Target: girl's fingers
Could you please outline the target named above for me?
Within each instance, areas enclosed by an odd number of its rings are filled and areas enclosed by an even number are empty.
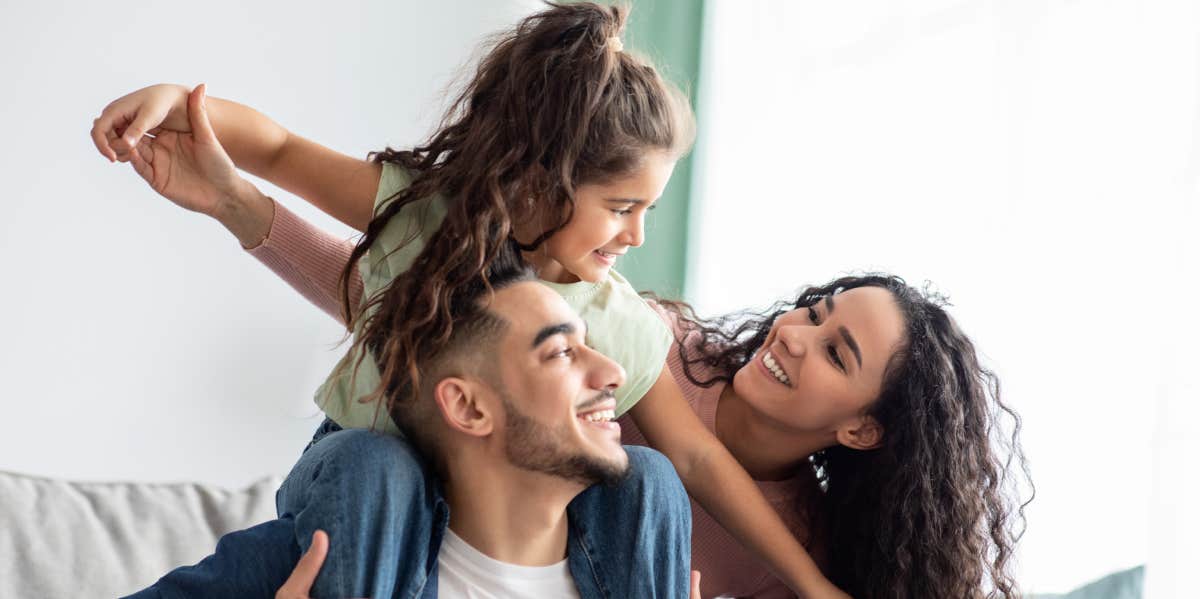
[[[112,162],[116,162],[116,153],[112,148],[110,143],[116,136],[112,131],[110,122],[103,114],[94,121],[90,134],[93,142],[100,154],[108,159]]]
[[[691,599],[701,599],[700,588],[701,573],[697,570],[691,570],[691,591],[690,595]]]

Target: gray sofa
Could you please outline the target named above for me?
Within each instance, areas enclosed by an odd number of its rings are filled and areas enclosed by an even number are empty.
[[[204,485],[185,483],[164,484],[69,482],[0,471],[0,596],[4,598],[37,599],[77,597],[117,597],[145,587],[176,566],[195,563],[213,551],[219,536],[275,517],[274,494],[281,481],[277,478],[262,479],[242,490],[227,490]]]
[[[213,551],[219,537],[229,531],[242,529],[275,517],[274,494],[280,483],[280,478],[266,478],[238,491],[191,483],[173,484],[70,482],[0,471],[0,598],[41,599],[64,597],[117,597],[145,587],[176,566],[195,563]],[[1110,575],[1064,595],[1036,595],[1030,599],[1141,599],[1144,568],[1140,567]]]

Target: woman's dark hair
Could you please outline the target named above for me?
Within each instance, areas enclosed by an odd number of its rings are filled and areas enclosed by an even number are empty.
[[[452,329],[451,298],[454,290],[484,273],[513,234],[514,223],[537,223],[541,234],[520,248],[530,252],[565,225],[573,215],[575,190],[581,184],[599,183],[634,172],[652,150],[677,158],[688,150],[693,138],[693,116],[685,96],[646,62],[621,49],[619,39],[627,13],[623,7],[585,3],[551,4],[499,35],[429,141],[408,151],[388,149],[371,155],[374,161],[397,164],[412,174],[412,184],[398,192],[372,219],[343,272],[343,308],[350,330],[359,330],[355,349],[370,349],[379,367],[382,381],[376,392],[360,401],[396,401],[386,390],[416,389],[404,383],[418,381],[417,356],[446,344]],[[367,300],[361,312],[349,305],[349,280],[354,268],[394,215],[411,203],[438,194],[447,200],[445,219],[409,269]],[[369,352],[361,352],[356,367]]]
[[[904,320],[904,339],[887,366],[879,396],[866,410],[881,425],[885,433],[880,448],[863,451],[837,445],[818,452],[809,459],[824,491],[823,522],[814,522],[815,529],[824,531],[831,561],[828,574],[833,582],[856,599],[1021,597],[1011,571],[1014,546],[1024,531],[1024,507],[1011,470],[1015,464],[1029,483],[1029,472],[1018,439],[1021,418],[1000,399],[999,379],[979,362],[974,346],[944,309],[943,297],[917,290],[895,275],[874,274],[846,277],[802,291],[794,301],[777,303],[765,313],[741,312],[714,319],[699,319],[685,303],[664,302],[682,317],[685,331],[699,330],[699,344],[677,343],[688,379],[702,387],[731,379],[765,342],[776,319],[788,311],[811,306],[828,296],[859,287],[878,287],[889,291]],[[716,375],[701,380],[692,372],[701,364]]]

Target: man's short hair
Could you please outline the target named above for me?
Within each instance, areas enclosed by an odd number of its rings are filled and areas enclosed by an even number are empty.
[[[433,388],[446,377],[470,374],[491,378],[497,344],[510,323],[489,309],[489,300],[493,293],[518,283],[537,280],[534,272],[522,258],[514,243],[507,243],[489,267],[469,283],[455,289],[451,295],[449,308],[452,325],[449,338],[436,353],[416,359],[420,375],[418,393],[402,393],[400,397],[412,397],[407,401],[392,401],[390,412],[392,420],[415,448],[441,470],[442,465],[437,430],[440,413],[432,397]]]

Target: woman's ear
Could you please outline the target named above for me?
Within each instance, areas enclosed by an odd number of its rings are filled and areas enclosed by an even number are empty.
[[[884,433],[883,428],[876,419],[868,415],[864,415],[857,418],[847,426],[836,430],[836,437],[839,444],[852,449],[861,450],[868,450],[877,448],[882,444]]]
[[[487,402],[482,401],[480,386],[471,381],[456,377],[447,377],[438,382],[434,389],[433,396],[444,421],[452,429],[471,436],[482,437],[491,433],[494,426],[493,415]]]

